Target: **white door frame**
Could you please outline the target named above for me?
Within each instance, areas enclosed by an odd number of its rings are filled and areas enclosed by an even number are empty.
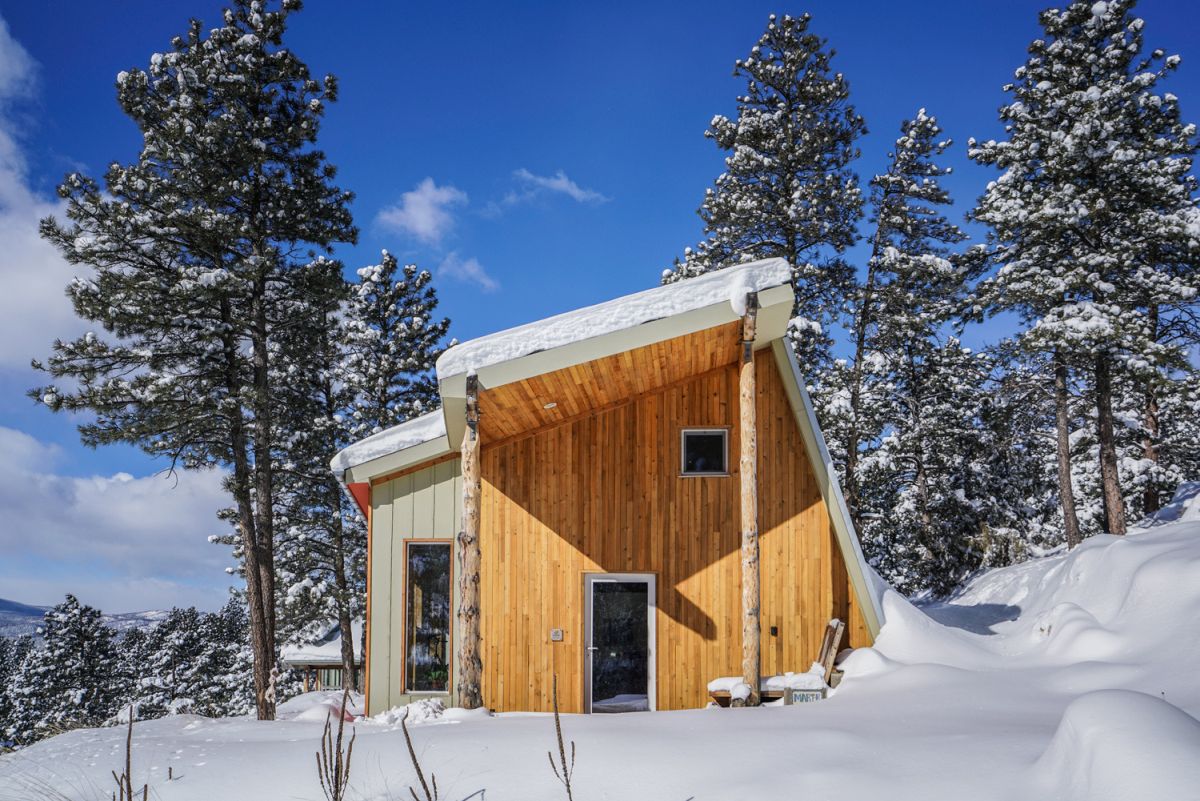
[[[594,648],[592,644],[593,608],[593,586],[597,583],[628,582],[638,582],[647,584],[647,636],[648,640],[647,677],[647,693],[649,710],[656,711],[656,576],[652,573],[584,573],[584,662],[583,707],[585,713],[592,713],[592,667]]]

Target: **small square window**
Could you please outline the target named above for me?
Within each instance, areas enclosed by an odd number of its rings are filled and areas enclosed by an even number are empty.
[[[682,455],[681,474],[686,476],[705,475],[727,475],[727,429],[683,429],[682,434]]]

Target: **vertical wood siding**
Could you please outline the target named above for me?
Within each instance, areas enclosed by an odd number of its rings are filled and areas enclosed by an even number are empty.
[[[657,701],[659,709],[698,707],[706,701],[705,683],[711,678],[741,673],[738,466],[731,458],[728,477],[679,477],[681,427],[729,427],[729,453],[737,454],[737,369],[731,364],[588,416],[482,448],[481,610],[484,704],[498,710],[549,710],[551,675],[558,673],[560,705],[565,711],[581,711],[584,648],[583,579],[586,572],[650,572],[657,577]],[[805,670],[816,657],[825,623],[834,615],[848,620],[853,644],[866,644],[866,630],[851,601],[846,572],[796,422],[769,349],[756,355],[759,444],[759,520],[762,554],[763,673]],[[394,486],[396,514],[404,516],[399,500],[406,487]],[[552,627],[564,630],[562,642],[549,641]],[[401,648],[402,632],[393,631],[393,648]],[[393,567],[394,593],[403,585]]]

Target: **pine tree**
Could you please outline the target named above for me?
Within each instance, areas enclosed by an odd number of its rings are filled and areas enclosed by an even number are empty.
[[[82,604],[73,595],[67,595],[66,600],[45,613],[42,646],[29,652],[11,682],[10,700],[14,708],[8,730],[8,736],[22,746],[65,729],[99,725],[115,713],[121,701],[122,689],[118,681],[118,656],[114,643],[115,633],[104,624],[100,611]]]
[[[9,731],[10,723],[15,721],[16,712],[15,693],[15,679],[28,655],[33,650],[34,644],[33,637],[28,634],[15,638],[0,638],[0,743],[15,738],[15,734]]]
[[[797,297],[794,334],[806,366],[827,364],[830,344],[828,328],[854,283],[854,271],[839,255],[857,240],[855,228],[861,214],[862,200],[857,178],[848,166],[859,154],[855,142],[866,126],[849,101],[849,85],[842,74],[831,71],[832,52],[825,41],[809,31],[810,16],[770,16],[767,28],[746,59],[735,61],[734,75],[747,79],[746,94],[739,96],[736,120],[717,114],[705,134],[726,154],[725,170],[707,192],[699,212],[707,239],[664,275],[664,281],[673,281],[741,262],[781,256],[792,266]]]
[[[1040,14],[1045,36],[1030,44],[1029,57],[1006,89],[1014,99],[999,112],[1006,125],[1006,140],[971,144],[971,158],[1004,170],[980,199],[973,216],[991,227],[995,261],[1002,267],[982,293],[991,310],[1016,310],[1026,327],[1021,342],[1033,351],[1052,354],[1057,390],[1060,489],[1068,518],[1071,481],[1067,425],[1070,370],[1088,377],[1096,456],[1105,530],[1121,535],[1127,527],[1117,454],[1116,386],[1124,369],[1143,373],[1147,415],[1156,416],[1154,387],[1163,370],[1182,367],[1183,350],[1163,340],[1160,329],[1182,319],[1197,295],[1196,265],[1200,257],[1200,219],[1192,196],[1197,186],[1190,173],[1196,127],[1181,121],[1177,97],[1156,91],[1157,84],[1178,67],[1179,59],[1156,50],[1143,58],[1143,21],[1132,16],[1133,0],[1104,2],[1078,2]],[[1067,528],[1072,545],[1080,537]]]
[[[857,467],[861,442],[878,439],[887,423],[886,396],[895,384],[889,362],[906,347],[910,362],[921,360],[926,354],[912,349],[920,342],[931,347],[941,328],[957,314],[970,276],[958,266],[947,260],[951,248],[964,240],[966,236],[944,216],[952,200],[939,180],[951,170],[934,162],[952,143],[941,139],[942,130],[934,117],[921,108],[914,119],[903,121],[887,171],[871,179],[872,222],[875,226],[865,282],[855,295],[853,318],[854,354],[846,384],[844,478],[847,504],[856,523],[860,523]]]
[[[284,636],[311,641],[335,624],[342,630],[343,682],[357,691],[352,621],[365,611],[366,523],[327,466],[335,453],[349,443],[435,408],[438,395],[432,372],[450,321],[435,318],[437,299],[430,274],[409,264],[401,269],[396,259],[385,251],[381,263],[358,270],[359,282],[348,289],[348,301],[340,311],[334,307],[313,308],[305,317],[320,321],[307,336],[294,338],[279,360],[293,394],[288,415],[279,421],[286,429],[286,460],[281,467],[280,511],[287,516],[279,538]]]
[[[439,395],[432,369],[443,349],[450,322],[447,318],[435,319],[438,302],[431,274],[412,265],[400,267],[396,258],[384,250],[380,263],[360,269],[346,316],[345,340],[347,353],[339,368],[339,379],[354,390],[349,436],[358,439],[433,410],[438,404]]]
[[[110,332],[109,342],[93,333],[73,342],[57,342],[45,369],[66,387],[47,387],[31,393],[55,410],[90,411],[96,416],[79,427],[89,446],[124,441],[189,468],[226,465],[246,582],[258,716],[272,718],[271,675],[276,662],[274,544],[276,425],[281,399],[271,362],[273,354],[300,321],[296,314],[319,303],[306,293],[332,284],[314,277],[328,273],[331,264],[313,253],[356,237],[347,206],[350,195],[333,185],[334,169],[314,146],[325,103],[336,99],[336,83],[331,76],[319,81],[283,43],[285,24],[299,0],[284,0],[279,11],[268,11],[260,0],[235,0],[220,26],[206,32],[198,20],[172,42],[172,50],[151,56],[149,67],[119,74],[117,83],[120,106],[142,131],[143,147],[134,164],[111,164],[103,187],[80,174],[69,175],[60,190],[69,223],[46,219],[41,231],[71,263],[90,265],[95,276],[73,282],[68,289],[77,314]]]

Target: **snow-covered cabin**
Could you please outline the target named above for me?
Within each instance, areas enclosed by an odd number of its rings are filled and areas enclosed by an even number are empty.
[[[442,408],[351,445],[330,464],[368,516],[367,705],[372,713],[432,693],[501,710],[550,710],[552,678],[557,673],[560,708],[566,711],[688,708],[704,705],[708,678],[743,673],[743,619],[753,621],[755,594],[762,675],[806,670],[818,652],[826,623],[835,616],[847,621],[851,646],[871,644],[882,620],[879,599],[850,522],[786,331],[794,301],[789,266],[777,258],[729,268],[469,341],[448,349],[436,363]],[[743,549],[758,547],[758,571],[743,572]],[[743,387],[754,404],[740,402]]]
[[[280,662],[296,671],[301,675],[305,692],[327,689],[339,689],[343,686],[342,633],[340,625],[334,624],[313,642],[289,642],[280,649]],[[355,669],[359,679],[358,686],[362,687],[362,664],[358,644],[362,641],[363,625],[361,621],[352,621],[352,634],[356,657]]]

